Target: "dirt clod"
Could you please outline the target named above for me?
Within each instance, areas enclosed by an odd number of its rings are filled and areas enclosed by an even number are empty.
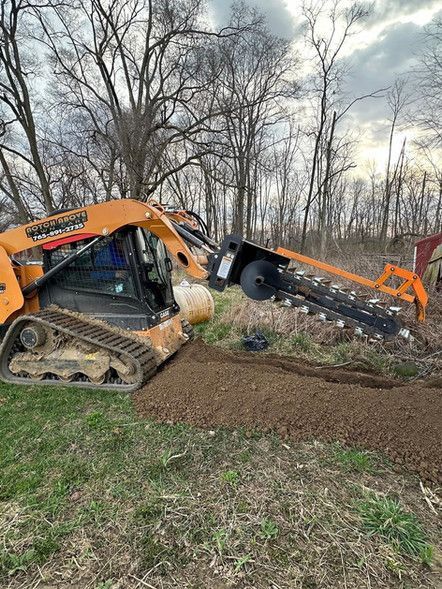
[[[328,442],[337,441],[347,445],[384,452],[393,462],[405,465],[425,479],[438,483],[442,482],[442,390],[419,383],[400,385],[393,381],[374,376],[335,369],[321,369],[303,365],[288,359],[243,353],[233,353],[209,346],[198,340],[183,349],[174,359],[135,396],[136,407],[143,416],[166,422],[183,422],[211,429],[216,426],[235,427],[241,426],[249,430],[274,431],[283,437],[297,441],[315,439]]]

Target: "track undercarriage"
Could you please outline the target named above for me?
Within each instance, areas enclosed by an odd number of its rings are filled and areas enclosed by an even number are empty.
[[[52,307],[17,319],[11,326],[0,349],[0,378],[8,382],[28,384],[62,384],[109,389],[116,389],[129,392],[138,389],[156,372],[157,366],[156,358],[148,337],[144,338],[83,315]]]

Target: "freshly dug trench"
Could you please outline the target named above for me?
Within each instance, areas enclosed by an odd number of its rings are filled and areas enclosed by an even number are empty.
[[[144,416],[167,422],[183,422],[202,427],[242,427],[264,431],[273,430],[296,441],[315,439],[329,442],[338,441],[344,444],[382,452],[395,462],[404,464],[423,478],[438,483],[442,483],[442,389],[426,387],[424,383],[411,383],[402,386],[394,381],[374,376],[329,368],[314,368],[283,358],[254,354],[227,352],[198,341],[184,348],[163,370],[135,395],[136,408]]]

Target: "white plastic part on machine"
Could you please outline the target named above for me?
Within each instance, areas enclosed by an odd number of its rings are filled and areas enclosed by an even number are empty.
[[[209,290],[201,284],[190,284],[184,280],[180,285],[173,288],[175,299],[180,308],[180,317],[188,321],[193,325],[209,320],[214,316],[214,300]]]

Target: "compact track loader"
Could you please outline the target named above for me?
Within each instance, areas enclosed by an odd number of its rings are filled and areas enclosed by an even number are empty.
[[[207,280],[210,287],[220,291],[233,284],[239,284],[247,296],[257,300],[274,299],[307,313],[316,313],[322,321],[335,321],[337,325],[375,339],[390,339],[400,335],[407,337],[409,332],[397,317],[398,307],[383,308],[379,299],[361,299],[353,292],[327,280],[294,268],[293,263],[298,262],[415,304],[418,320],[424,320],[427,296],[418,275],[393,265],[387,265],[379,279],[373,281],[283,248],[269,250],[235,235],[227,236],[219,246],[209,237],[203,220],[194,213],[170,209],[152,201],[145,203],[128,199],[111,201],[78,209],[58,211],[48,217],[0,234],[0,321],[2,336],[0,352],[0,379],[13,383],[67,384],[133,391],[143,385],[163,362],[192,337],[192,326],[181,319],[171,284],[172,259],[192,277]],[[38,251],[43,263],[32,263],[32,251]],[[388,286],[387,281],[393,276],[397,284]]]

